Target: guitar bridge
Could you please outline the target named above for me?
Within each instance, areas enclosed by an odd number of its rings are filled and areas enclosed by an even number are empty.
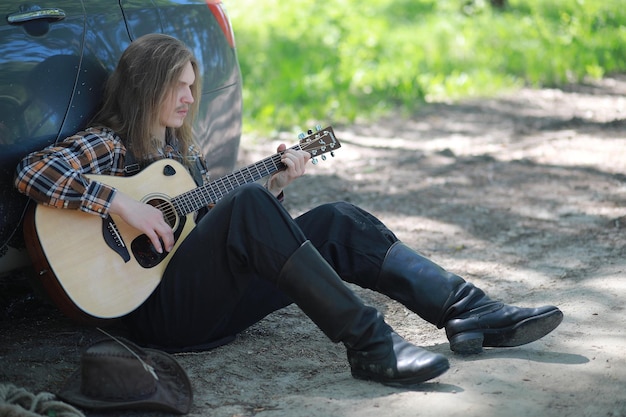
[[[131,257],[127,247],[124,242],[122,236],[121,236],[115,223],[109,215],[106,219],[103,219],[102,227],[102,231],[104,240],[108,246],[122,258],[126,263],[130,261]]]

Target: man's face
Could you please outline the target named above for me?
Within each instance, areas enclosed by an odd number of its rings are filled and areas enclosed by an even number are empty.
[[[159,122],[160,128],[164,130],[166,127],[175,128],[182,126],[184,120],[189,110],[189,105],[195,101],[191,91],[191,87],[195,81],[195,74],[191,63],[189,61],[184,68],[177,82],[161,104],[159,112]]]

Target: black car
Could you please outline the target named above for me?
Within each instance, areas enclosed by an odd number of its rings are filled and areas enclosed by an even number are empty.
[[[241,78],[232,29],[221,0],[37,0],[33,1],[3,0],[0,6],[0,275],[28,263],[21,228],[28,200],[13,188],[13,178],[17,163],[27,153],[57,142],[83,128],[89,121],[99,104],[105,79],[114,68],[121,54],[133,39],[148,33],[165,33],[184,41],[194,52],[199,62],[203,84],[199,115],[193,124],[196,137],[207,159],[211,176],[220,176],[231,171],[236,161],[241,131]]]

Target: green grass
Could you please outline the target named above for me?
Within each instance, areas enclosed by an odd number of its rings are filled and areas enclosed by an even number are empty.
[[[626,9],[620,0],[510,0],[504,10],[493,9],[486,0],[328,0],[324,2],[310,0],[278,1],[232,0],[226,4],[235,32],[244,85],[244,127],[246,131],[289,130],[307,127],[311,123],[329,124],[350,123],[357,118],[372,118],[391,110],[400,110],[409,113],[427,102],[493,95],[525,85],[551,87],[626,71]]]

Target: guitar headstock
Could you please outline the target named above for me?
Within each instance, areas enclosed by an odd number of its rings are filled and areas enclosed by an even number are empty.
[[[326,153],[330,153],[331,156],[334,156],[334,150],[338,149],[341,145],[335,135],[332,127],[321,128],[321,126],[317,126],[315,131],[309,130],[306,136],[303,132],[299,136],[300,141],[299,144],[300,149],[309,152],[311,156],[313,164],[317,164],[317,156],[321,156],[324,161],[326,158]]]

